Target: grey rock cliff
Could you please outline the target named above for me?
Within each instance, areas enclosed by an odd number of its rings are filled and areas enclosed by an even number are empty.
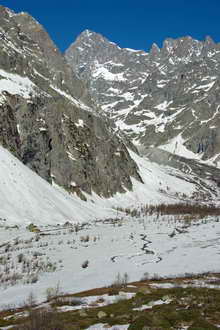
[[[141,181],[137,166],[130,157],[125,144],[122,139],[117,136],[109,121],[102,117],[93,103],[84,83],[75,74],[41,25],[25,12],[17,14],[0,5],[0,136],[0,143],[9,150],[43,178],[50,182],[54,182],[85,199],[84,193],[96,192],[98,195],[108,197],[117,192],[123,192],[132,189],[132,178]]]

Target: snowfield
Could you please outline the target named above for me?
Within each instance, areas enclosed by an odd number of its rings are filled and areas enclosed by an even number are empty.
[[[18,94],[24,97],[24,98],[28,98],[30,97],[30,93],[34,93],[37,87],[34,84],[29,78],[25,77],[21,77],[20,75],[9,73],[1,69],[0,70],[0,92],[6,91],[9,93],[13,94]]]
[[[176,203],[183,193],[190,198],[193,193],[196,189],[196,185],[189,180],[185,181],[177,176],[176,173],[172,174],[167,173],[168,169],[151,162],[130,151],[130,155],[136,162],[139,168],[140,174],[145,184],[143,184],[132,178],[133,186],[133,191],[128,191],[122,194],[118,193],[111,198],[107,199],[99,197],[94,193],[91,195],[86,195],[88,201],[86,202],[73,195],[69,195],[66,191],[56,185],[52,186],[29,169],[2,147],[0,147],[0,201],[1,205],[0,212],[0,224],[12,225],[16,224],[20,225],[34,223],[37,225],[44,225],[48,224],[53,225],[58,223],[63,224],[68,221],[76,223],[81,222],[97,220],[118,216],[119,212],[114,209],[118,207],[136,207],[147,204],[172,203]]]
[[[159,218],[155,216],[137,218],[125,217],[116,221],[111,220],[87,224],[80,228],[70,226],[65,228],[59,226],[42,228],[40,233],[30,233],[26,229],[16,228],[0,228],[0,239],[2,243],[0,249],[0,294],[1,298],[0,308],[5,308],[9,305],[18,305],[23,303],[29,294],[33,292],[39,302],[46,299],[46,292],[48,288],[55,288],[58,283],[63,293],[73,293],[98,287],[111,285],[116,279],[119,272],[123,278],[125,271],[131,281],[139,280],[144,277],[167,276],[181,276],[187,273],[199,273],[208,271],[219,272],[220,232],[220,223],[217,218],[211,218],[194,222],[183,230],[183,223],[172,216],[166,216]],[[171,235],[176,228],[180,230],[175,230],[175,235]],[[86,261],[88,266],[83,267]]]
[[[144,276],[170,276],[209,271],[219,271],[220,223],[216,217],[201,220],[193,221],[183,230],[184,222],[174,216],[141,215],[137,218],[126,215],[119,207],[141,208],[144,204],[169,203],[179,202],[182,193],[190,197],[196,188],[196,184],[175,175],[170,171],[141,157],[130,151],[132,158],[137,162],[144,184],[133,180],[133,191],[128,191],[123,194],[117,194],[111,198],[105,199],[95,195],[87,196],[88,202],[82,201],[75,196],[67,194],[64,190],[56,186],[51,186],[25,166],[5,149],[0,146],[0,298],[0,309],[23,304],[29,294],[33,292],[39,302],[45,301],[47,294],[47,289],[59,285],[62,291],[66,293],[72,293],[84,290],[111,285],[119,274],[123,277],[126,272],[130,281],[139,280]],[[37,226],[36,232],[31,232],[26,227],[31,223]]]
[[[6,149],[0,147],[0,202],[1,206],[0,211],[0,224],[17,224],[19,225],[31,223],[33,222],[37,224],[51,224],[64,223],[67,221],[76,222],[80,222],[95,218],[101,211],[84,202],[77,198],[73,198],[62,189],[53,187],[25,166],[17,159],[10,154]],[[106,210],[106,214],[108,214],[108,210]]]

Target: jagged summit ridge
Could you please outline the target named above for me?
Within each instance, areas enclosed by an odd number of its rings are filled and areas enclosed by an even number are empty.
[[[87,85],[94,101],[107,115],[113,119],[117,126],[127,134],[135,143],[147,146],[156,146],[180,155],[218,163],[220,153],[219,138],[219,93],[220,45],[208,37],[203,41],[196,40],[189,36],[176,39],[166,38],[161,49],[154,44],[149,53],[143,52],[130,52],[113,45],[105,38],[102,47],[88,39],[86,47],[78,40],[66,51],[66,59],[76,73]]]
[[[111,41],[100,33],[87,29],[82,31],[76,39],[68,48],[65,53],[69,53],[71,48],[74,47],[75,49],[75,45],[81,42],[98,42],[105,43],[107,46],[112,45],[123,51],[138,52],[144,52],[146,56],[147,54],[152,53],[152,48],[157,54],[161,51],[170,52],[172,53],[175,49],[180,48],[194,48],[194,50],[198,55],[198,49],[201,50],[207,46],[211,47],[215,47],[216,45],[212,37],[207,35],[204,40],[200,41],[189,36],[185,36],[174,39],[169,37],[170,38],[165,39],[161,48],[155,43],[151,45],[149,52],[142,50],[138,50],[130,48],[124,48],[120,47],[117,43]],[[91,46],[88,43],[87,46]],[[98,47],[97,43],[95,47]]]

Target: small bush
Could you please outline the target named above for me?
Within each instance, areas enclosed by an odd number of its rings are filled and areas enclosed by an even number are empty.
[[[127,286],[128,280],[129,280],[129,276],[128,275],[126,271],[122,277],[120,273],[118,273],[115,280],[111,286],[110,287],[114,288],[118,288]]]
[[[58,282],[56,287],[53,287],[47,288],[46,293],[47,301],[49,301],[53,299],[55,299],[55,300],[59,298],[57,297],[61,295],[60,283]]]
[[[20,262],[24,261],[24,257],[23,253],[21,253],[17,256],[18,260],[18,263],[22,263]]]
[[[24,324],[14,327],[15,330],[62,330],[67,329],[63,323],[59,318],[59,314],[53,309],[40,309],[42,310],[35,309],[31,309],[27,320]]]
[[[86,260],[82,263],[81,267],[82,265],[82,268],[87,268],[89,264],[89,262],[90,261]]]
[[[31,232],[35,232],[36,233],[40,232],[39,228],[34,224],[32,223],[30,224],[25,228]]]

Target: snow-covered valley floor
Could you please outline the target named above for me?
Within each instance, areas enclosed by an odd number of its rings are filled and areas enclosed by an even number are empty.
[[[135,218],[128,216],[115,220],[102,221],[76,226],[77,225],[39,227],[40,232],[36,233],[30,232],[24,227],[9,228],[2,226],[0,230],[0,308],[22,305],[31,291],[39,302],[44,301],[49,288],[54,288],[58,285],[63,293],[73,293],[98,287],[109,286],[116,280],[118,273],[123,277],[127,272],[129,281],[137,281],[144,277],[158,277],[180,276],[187,273],[220,272],[219,258],[220,248],[220,223],[217,217],[211,217],[201,220],[197,220],[187,224],[173,216],[159,216],[154,215]]]
[[[219,204],[219,193],[212,193],[217,188],[205,179],[200,186],[192,176],[151,162],[145,158],[130,152],[132,157],[138,165],[144,184],[133,180],[133,191],[127,191],[123,194],[116,193],[112,198],[105,199],[94,194],[87,196],[87,203],[75,196],[67,194],[62,188],[51,186],[22,164],[6,150],[0,147],[0,264],[0,310],[10,306],[15,307],[23,304],[32,291],[38,302],[46,300],[48,288],[55,288],[58,284],[62,293],[74,293],[85,290],[112,285],[119,273],[123,279],[125,272],[128,276],[128,281],[137,281],[144,277],[179,276],[189,273],[199,273],[208,271],[219,272],[220,232],[220,224],[217,217],[204,218],[199,220],[198,216],[189,222],[183,221],[184,216],[164,216],[140,214],[138,218],[131,217],[130,212],[126,215],[119,207],[128,207],[140,210],[145,204],[175,204],[192,201],[196,202],[193,198],[194,194],[202,190],[209,191],[210,198],[206,203],[212,201]],[[31,226],[32,232],[26,228],[32,223],[38,227]]]

